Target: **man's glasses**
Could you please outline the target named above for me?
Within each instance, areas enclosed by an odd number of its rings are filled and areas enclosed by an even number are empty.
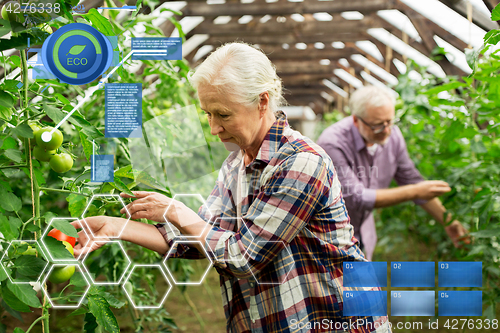
[[[357,116],[358,120],[359,119],[372,130],[374,134],[378,134],[384,131],[386,127],[391,127],[396,123],[400,120],[398,119],[392,119],[391,121],[385,122],[383,123],[385,124],[376,125],[372,125],[368,123],[363,119],[361,117]]]

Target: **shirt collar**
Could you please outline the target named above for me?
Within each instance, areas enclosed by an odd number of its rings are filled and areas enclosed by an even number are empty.
[[[269,164],[273,156],[279,149],[281,145],[281,140],[283,136],[284,129],[289,126],[286,115],[283,111],[280,110],[275,113],[276,120],[266,135],[262,143],[255,160],[259,160]]]
[[[358,152],[364,148],[366,147],[365,141],[359,132],[358,128],[354,125],[354,121],[353,123],[352,121],[351,130],[353,136],[355,147]],[[352,120],[352,115],[351,118]]]

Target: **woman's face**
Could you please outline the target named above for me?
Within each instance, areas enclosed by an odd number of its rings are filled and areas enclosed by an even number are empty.
[[[258,133],[262,123],[264,112],[259,111],[259,107],[262,103],[254,107],[249,107],[233,102],[232,98],[227,94],[220,93],[211,85],[205,84],[198,87],[198,95],[202,109],[207,115],[212,135],[217,135],[228,150],[236,150],[235,145],[244,150],[261,145],[258,141]]]

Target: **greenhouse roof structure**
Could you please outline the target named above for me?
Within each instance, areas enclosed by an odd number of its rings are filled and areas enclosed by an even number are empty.
[[[218,46],[231,41],[242,41],[259,46],[274,63],[287,91],[286,98],[289,103],[295,105],[309,105],[318,113],[328,111],[334,103],[346,98],[351,90],[366,84],[395,85],[399,75],[406,72],[406,61],[411,58],[418,64],[427,67],[427,71],[439,77],[447,75],[468,75],[471,71],[466,61],[465,49],[482,47],[484,35],[491,29],[498,29],[498,23],[490,21],[491,11],[500,0],[300,0],[210,0],[206,1],[191,0],[187,1],[167,1],[153,11],[158,17],[156,24],[169,36],[178,36],[178,31],[168,19],[173,13],[161,9],[166,8],[182,12],[182,16],[177,17],[187,37],[182,49],[184,56],[194,68]],[[434,61],[433,52],[438,47],[444,49],[446,56]],[[412,76],[418,80],[419,74],[415,72]]]

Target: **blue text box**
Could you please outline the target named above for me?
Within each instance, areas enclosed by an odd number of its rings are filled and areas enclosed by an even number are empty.
[[[482,291],[438,291],[438,316],[482,316]]]
[[[114,155],[91,155],[91,182],[114,182]]]
[[[343,316],[383,316],[387,315],[387,291],[343,291]]]
[[[391,262],[391,287],[435,287],[435,262]]]
[[[137,38],[132,38],[131,48],[133,52],[132,56],[132,60],[182,60],[182,39],[179,37],[139,37]]]
[[[125,138],[138,137],[142,137],[142,133],[140,130],[142,127],[142,83],[114,83],[112,84],[105,84],[105,137]]]
[[[343,262],[343,282],[345,287],[387,287],[387,262]]]
[[[391,291],[391,316],[435,316],[435,291]]]
[[[482,287],[482,262],[438,262],[438,281],[439,287]]]

